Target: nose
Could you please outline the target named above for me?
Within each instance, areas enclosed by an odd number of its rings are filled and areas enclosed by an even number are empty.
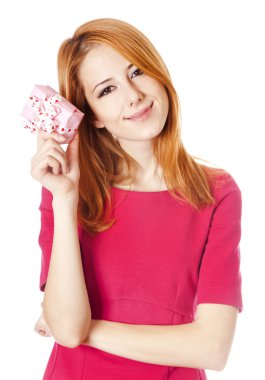
[[[128,90],[128,103],[130,107],[133,106],[137,105],[140,101],[141,102],[144,96],[140,89],[136,87],[133,83],[128,83],[127,92]]]

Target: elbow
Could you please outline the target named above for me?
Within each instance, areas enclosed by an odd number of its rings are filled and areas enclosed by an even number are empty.
[[[226,362],[222,360],[216,360],[216,361],[212,367],[213,368],[208,368],[215,371],[220,371],[224,370],[225,366],[226,366]]]
[[[218,345],[216,349],[211,351],[211,361],[208,369],[210,369],[216,371],[220,371],[224,370],[225,367],[228,359],[228,352],[219,346]]]
[[[55,333],[53,336],[57,343],[65,347],[70,348],[76,348],[81,345],[86,343],[88,336],[89,332],[89,328],[87,328],[87,329],[81,332],[69,334],[64,334],[61,332],[56,335]]]
[[[227,363],[228,357],[228,353],[225,353],[225,355],[222,351],[218,353],[216,359],[216,366],[215,370],[217,371],[221,371],[225,369]]]
[[[57,343],[65,347],[70,348],[76,348],[82,344],[85,344],[87,340],[89,333],[91,319],[82,328],[78,327],[77,328],[73,328],[73,326],[62,325],[58,326],[55,327],[51,326],[51,331],[54,338]]]
[[[56,338],[55,336],[55,339],[58,344],[67,348],[71,348],[73,349],[79,347],[81,343],[79,339],[77,338],[72,337],[70,338],[64,337],[60,338],[62,337]]]

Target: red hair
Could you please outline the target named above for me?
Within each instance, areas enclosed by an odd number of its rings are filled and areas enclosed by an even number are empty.
[[[79,158],[80,172],[78,218],[82,227],[91,233],[103,231],[111,227],[115,220],[109,218],[111,214],[111,206],[110,187],[115,184],[133,179],[139,164],[123,150],[119,143],[106,128],[95,128],[92,124],[93,114],[86,100],[81,82],[79,78],[80,66],[89,51],[97,44],[106,44],[113,48],[146,74],[158,80],[166,89],[169,101],[169,110],[166,122],[161,133],[154,138],[153,150],[158,163],[162,168],[165,182],[171,194],[176,200],[188,202],[196,209],[215,203],[211,187],[212,182],[217,175],[225,173],[222,169],[208,167],[195,161],[196,157],[191,156],[185,149],[181,140],[180,117],[180,106],[178,97],[166,66],[158,52],[145,35],[131,25],[123,21],[109,18],[93,20],[82,25],[76,30],[72,38],[67,39],[61,44],[58,54],[58,65],[59,93],[86,114],[79,128]],[[120,172],[124,163],[126,167],[126,174]],[[106,203],[109,207],[105,208]]]

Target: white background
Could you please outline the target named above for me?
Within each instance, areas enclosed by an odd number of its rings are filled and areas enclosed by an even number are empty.
[[[37,240],[40,226],[39,204],[41,187],[30,175],[30,159],[35,154],[36,138],[20,126],[20,113],[35,83],[49,85],[58,91],[56,62],[58,48],[64,39],[70,37],[79,25],[94,18],[108,17],[119,18],[132,24],[145,33],[161,54],[169,69],[181,102],[183,142],[190,153],[208,160],[224,168],[232,174],[241,189],[243,197],[242,239],[241,244],[241,268],[243,279],[243,292],[244,310],[239,316],[234,342],[226,368],[222,372],[207,371],[209,380],[262,379],[264,370],[264,262],[264,156],[264,113],[265,69],[264,48],[265,24],[264,1],[209,0],[155,1],[65,1],[41,1],[8,1],[0,11],[1,17],[1,143],[1,255],[0,276],[1,306],[1,378],[6,380],[13,379],[37,380],[42,378],[53,343],[52,338],[42,338],[32,330],[41,311],[40,304],[43,294],[39,291],[40,251]]]

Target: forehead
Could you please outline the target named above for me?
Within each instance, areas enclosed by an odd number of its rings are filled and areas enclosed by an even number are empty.
[[[93,78],[93,82],[96,80],[104,80],[105,75],[110,76],[115,75],[115,71],[117,71],[121,69],[125,69],[126,65],[128,66],[129,62],[128,60],[111,47],[106,45],[102,44],[92,48],[87,54],[81,65],[80,70],[80,75],[81,79],[88,78],[89,83],[90,82],[89,78]]]

